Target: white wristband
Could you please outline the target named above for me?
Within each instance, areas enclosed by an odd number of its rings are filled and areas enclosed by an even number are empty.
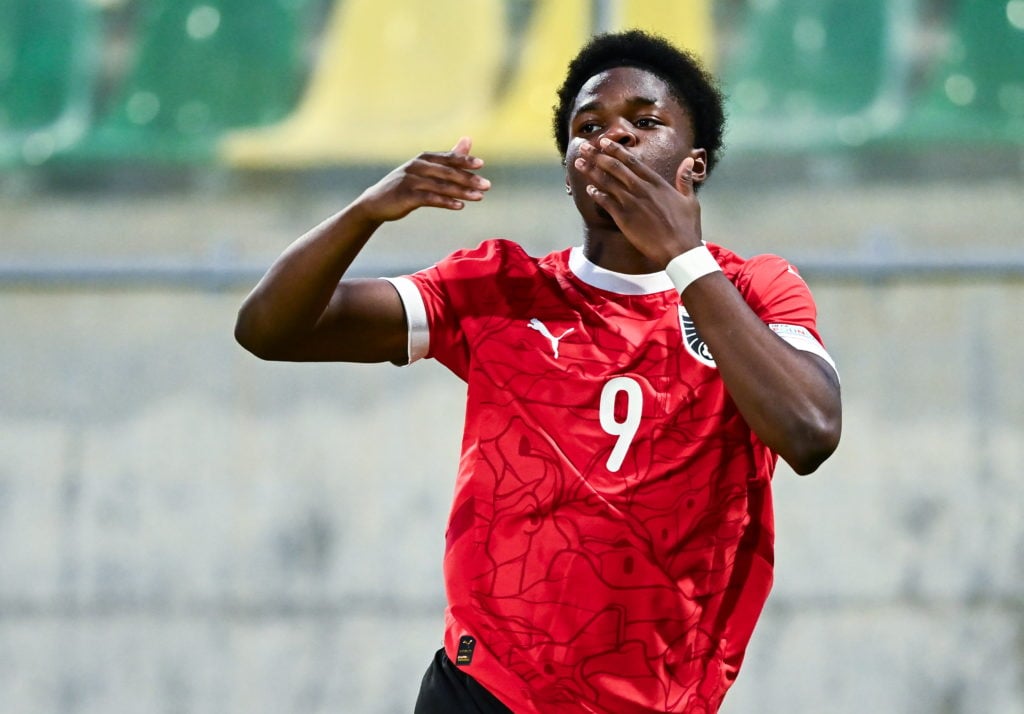
[[[668,264],[664,270],[680,294],[691,284],[698,279],[713,272],[721,271],[721,268],[706,246],[702,245],[676,256]]]

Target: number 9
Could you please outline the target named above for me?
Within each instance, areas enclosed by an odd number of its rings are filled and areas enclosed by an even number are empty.
[[[613,378],[606,383],[601,394],[599,410],[600,424],[605,433],[618,437],[605,466],[611,472],[617,472],[621,467],[629,447],[639,427],[641,419],[643,394],[640,386],[635,379],[620,376]],[[620,422],[615,420],[615,407],[617,396],[621,392],[626,393],[626,418]]]

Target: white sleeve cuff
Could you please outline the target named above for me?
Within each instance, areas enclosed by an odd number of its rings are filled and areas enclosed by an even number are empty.
[[[382,278],[392,284],[398,293],[404,307],[408,328],[408,365],[427,356],[429,349],[429,329],[426,310],[421,294],[413,281],[404,277],[396,278]]]
[[[838,371],[834,361],[825,349],[805,327],[795,325],[776,323],[769,323],[769,328],[790,345],[797,349],[809,352],[822,358],[835,370],[838,378]]]

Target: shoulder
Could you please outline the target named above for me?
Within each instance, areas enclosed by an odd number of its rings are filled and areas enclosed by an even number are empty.
[[[565,270],[569,249],[538,258],[529,255],[523,247],[511,240],[496,238],[485,240],[475,247],[456,250],[430,267],[409,276],[423,295],[449,305],[459,311],[479,309],[481,305],[499,303],[533,294],[540,285],[549,284],[552,278]]]
[[[513,241],[502,238],[491,238],[482,241],[476,247],[455,250],[436,264],[436,267],[473,267],[483,270],[490,266],[498,267],[509,262],[519,262],[528,257],[524,249]]]
[[[795,266],[785,258],[774,254],[761,254],[746,258],[724,247],[709,243],[708,247],[721,266],[723,271],[742,292],[763,290],[773,285],[777,289],[788,287],[806,289],[806,284]]]
[[[446,278],[465,276],[481,277],[486,275],[501,276],[520,276],[549,270],[552,263],[564,262],[563,252],[554,253],[541,257],[533,257],[520,245],[514,241],[502,238],[492,238],[483,241],[474,248],[461,249],[453,252],[433,266],[432,270]]]
[[[761,254],[746,258],[727,248],[713,243],[706,243],[707,247],[723,269],[728,275],[747,276],[765,274],[780,275],[789,272],[799,276],[792,264],[783,257],[773,254]]]

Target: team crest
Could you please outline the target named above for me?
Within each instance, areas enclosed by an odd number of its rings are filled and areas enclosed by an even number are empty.
[[[703,364],[712,368],[716,368],[717,366],[711,353],[705,342],[700,336],[692,319],[688,314],[684,307],[678,306],[681,329],[683,336],[683,340],[687,350],[693,357]]]

